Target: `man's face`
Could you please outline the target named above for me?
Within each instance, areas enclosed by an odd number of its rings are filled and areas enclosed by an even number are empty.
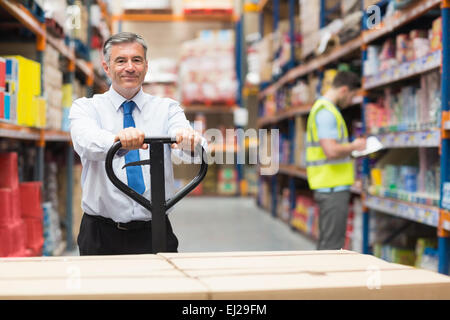
[[[344,86],[339,88],[339,95],[338,104],[340,108],[344,108],[349,106],[350,105],[351,105],[353,99],[357,93],[357,90],[350,90],[348,86]]]
[[[125,89],[132,89],[140,87],[144,80],[148,68],[148,64],[145,58],[144,49],[139,43],[124,43],[111,46],[111,50],[110,61],[103,62],[103,66],[105,71],[115,86]]]

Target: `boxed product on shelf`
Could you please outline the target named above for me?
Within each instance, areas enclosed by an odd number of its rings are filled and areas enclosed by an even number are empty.
[[[345,236],[344,245],[342,249],[347,250],[352,250],[352,243],[354,228],[354,208],[353,203],[350,203],[349,208],[348,216],[347,219]]]
[[[306,83],[307,82],[300,80],[302,81],[299,81],[292,87],[291,92],[291,105],[294,106],[298,106],[305,105],[311,103],[312,98],[311,100],[310,94],[309,87]]]
[[[36,126],[37,112],[38,108],[37,101],[32,98],[41,96],[41,67],[40,63],[34,61],[20,56],[5,56],[9,59],[15,59],[17,62],[17,78],[14,80],[14,69],[13,62],[11,62],[11,78],[10,82],[17,88],[10,88],[17,93],[17,110],[16,112],[17,118],[16,122],[21,125],[32,126]],[[7,64],[7,74],[9,72]],[[14,109],[13,105],[11,109]]]
[[[203,30],[196,39],[184,42],[181,50],[180,73],[181,96],[184,105],[199,103],[210,105],[219,103],[231,106],[235,104],[237,89],[237,82],[234,65],[234,32],[231,30],[221,30],[217,31]]]
[[[442,50],[442,17],[438,17],[440,18],[435,19],[432,24],[432,29],[431,29],[429,34],[430,42],[430,47],[431,51]]]
[[[274,37],[273,33],[269,33],[260,40],[255,47],[258,53],[259,61],[259,72],[260,82],[264,83],[265,82],[270,82],[272,79],[272,69],[273,71],[272,64],[273,58],[272,54],[273,48],[273,37]]]
[[[389,245],[383,245],[378,243],[374,245],[374,255],[379,258],[380,258],[389,262],[406,265],[414,266],[415,260],[416,259],[415,252],[413,249],[402,248],[396,247]]]
[[[440,89],[441,86],[440,81],[439,71],[432,71],[421,76],[420,81],[420,87],[414,86],[405,86],[399,89],[386,88],[384,96],[379,98],[376,102],[371,102],[366,105],[366,123],[369,131],[376,132],[378,129],[390,127],[396,131],[402,131],[426,129],[432,129],[439,126],[439,122],[441,106]]]
[[[296,27],[294,31],[294,38],[292,42],[291,43],[290,26],[290,20],[281,20],[278,25],[278,29],[274,33],[274,42],[272,50],[273,65],[272,66],[272,75],[276,76],[280,74],[282,69],[287,63],[291,61],[292,48],[292,43],[293,41],[294,47],[294,59],[297,60],[301,59],[301,41],[302,39],[300,29],[299,30],[300,24],[299,19],[295,19],[294,25]]]
[[[277,202],[278,206],[277,211],[277,216],[283,221],[289,223],[290,221],[291,210],[290,197],[290,192],[289,188],[284,188],[282,191],[281,195],[278,195],[278,199]]]
[[[357,37],[361,32],[361,20],[363,16],[362,11],[358,10],[357,11],[347,15],[343,15],[342,21],[343,25],[339,32],[338,31],[339,43],[341,45]],[[343,1],[343,4],[349,1]],[[357,1],[353,1],[353,3],[357,3]]]
[[[323,95],[324,94],[332,87],[332,83],[338,71],[339,70],[333,69],[328,69],[324,72],[324,76],[322,82],[321,94]]]
[[[245,171],[244,169],[245,175],[245,179],[247,182],[247,194],[254,195],[256,195],[258,191],[258,182],[257,167],[254,165],[247,165],[249,166],[245,166]]]
[[[212,164],[208,166],[208,170],[206,175],[202,183],[203,185],[204,192],[207,194],[216,194],[217,192],[217,177],[218,165],[216,164]]]
[[[363,252],[363,204],[361,198],[356,197],[352,200],[353,222],[353,231],[351,237],[351,250],[361,253]],[[377,230],[376,228],[377,222],[377,216],[370,213],[369,218],[369,245],[373,245],[372,244],[375,239]]]
[[[269,182],[265,179],[260,179],[258,191],[258,201],[261,206],[269,212],[271,212],[272,206],[272,197],[271,195]]]
[[[238,190],[237,181],[237,174],[236,170],[234,166],[226,165],[222,165],[220,169],[219,167],[218,173],[218,177],[217,190],[219,194],[236,194]]]
[[[303,59],[311,55],[316,49],[320,41],[320,35],[319,31],[320,27],[320,1],[314,1],[300,0],[300,28],[302,36],[301,55]]]
[[[318,223],[319,207],[310,196],[300,195],[296,196],[296,205],[292,212],[291,221],[291,225],[303,232],[316,238],[318,237]]]
[[[291,151],[291,140],[288,136],[287,134],[280,133],[280,139],[279,144],[280,152],[279,150],[280,157],[279,159],[280,163],[284,164],[288,164],[290,163]]]
[[[303,35],[307,35],[315,32],[320,29],[320,1],[315,1],[299,0],[300,12],[300,22],[301,26],[300,28]]]
[[[416,258],[415,265],[416,267],[426,269],[433,271],[438,271],[437,265],[438,259],[433,259],[434,252],[437,248],[437,242],[436,238],[418,238],[415,249]]]
[[[305,148],[306,138],[306,121],[304,117],[298,116],[295,119],[295,137],[294,160],[294,164],[299,167],[303,168],[306,167],[306,161],[305,154],[306,146]]]

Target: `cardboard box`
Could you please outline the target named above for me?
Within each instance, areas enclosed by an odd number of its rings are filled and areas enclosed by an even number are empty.
[[[187,254],[161,254],[166,257],[178,268],[184,271],[189,275],[198,279],[207,285],[211,292],[212,299],[448,299],[450,295],[450,278],[436,273],[387,262],[369,255],[363,255],[353,252],[340,250],[342,251],[269,252],[259,253],[259,252]]]
[[[0,273],[7,276],[0,278],[0,299],[122,299],[176,299],[187,300],[208,298],[207,288],[197,280],[188,277],[182,272],[174,268],[165,258],[154,255],[129,255],[124,256],[50,257],[0,259]]]
[[[364,255],[349,251],[332,251],[230,252],[198,253],[164,253],[155,255],[62,257],[14,258],[0,259],[0,274],[4,275],[0,280],[0,299],[176,299],[359,299],[450,299],[450,277],[432,272],[389,263],[369,255]]]

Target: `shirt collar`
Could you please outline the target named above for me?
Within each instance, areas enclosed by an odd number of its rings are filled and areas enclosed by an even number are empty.
[[[123,103],[123,102],[127,101],[127,99],[118,93],[111,85],[109,91],[108,90],[108,95],[112,102],[117,111]],[[141,87],[137,94],[130,100],[134,101],[140,111],[141,111],[145,102],[145,95],[143,91],[142,87]]]

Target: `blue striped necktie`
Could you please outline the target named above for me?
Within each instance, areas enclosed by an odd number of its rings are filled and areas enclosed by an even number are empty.
[[[133,189],[137,192],[141,194],[145,191],[145,186],[141,166],[129,166],[131,167],[126,167],[128,186]],[[135,123],[132,114],[133,110],[136,105],[134,101],[130,100],[132,101],[127,101],[122,104],[123,108],[124,115],[123,124],[123,128],[135,127]],[[135,162],[140,160],[139,154],[139,150],[130,150],[125,156],[125,163]]]

